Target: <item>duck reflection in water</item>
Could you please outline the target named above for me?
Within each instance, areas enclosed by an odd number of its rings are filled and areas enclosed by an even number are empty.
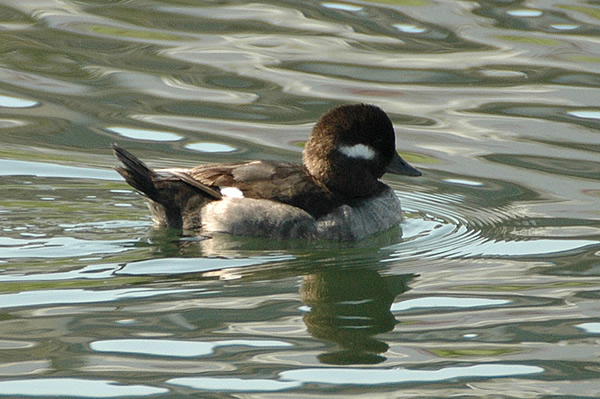
[[[302,317],[310,334],[317,339],[336,343],[338,348],[318,356],[320,362],[328,364],[377,364],[387,359],[383,355],[390,347],[373,336],[393,330],[397,322],[390,309],[395,297],[409,290],[408,283],[416,276],[412,274],[381,276],[374,268],[360,267],[340,267],[345,256],[336,246],[329,247],[321,242],[321,251],[315,250],[314,243],[299,242],[289,243],[289,247],[284,247],[285,241],[280,243],[286,252],[297,249],[306,256],[306,246],[311,245],[313,255],[304,259],[303,264],[312,266],[299,270],[297,265],[278,268],[271,264],[249,268],[226,268],[203,272],[204,277],[223,278],[232,273],[241,278],[258,279],[270,279],[293,275],[304,274],[300,291],[301,299],[309,309]],[[217,235],[206,239],[182,240],[177,232],[155,230],[148,239],[163,256],[187,256],[234,258],[249,250],[262,250],[273,247],[273,241],[241,237],[221,236]],[[397,243],[401,235],[401,229],[362,242],[361,257],[366,257],[371,250],[375,257],[378,249]],[[335,252],[335,262],[329,261]],[[356,251],[355,245],[349,253]]]
[[[304,321],[310,333],[316,338],[336,343],[340,349],[317,356],[321,362],[329,364],[377,364],[386,359],[382,354],[390,348],[386,343],[374,338],[374,335],[391,331],[397,322],[390,309],[395,297],[408,290],[408,283],[414,275],[394,275],[382,277],[377,271],[368,269],[344,269],[346,270],[325,271],[307,275],[304,279],[300,291],[302,301],[311,308],[304,316]]]

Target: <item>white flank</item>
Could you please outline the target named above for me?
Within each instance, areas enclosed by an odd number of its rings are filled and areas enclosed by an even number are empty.
[[[225,187],[220,189],[220,193],[225,197],[232,198],[244,198],[244,195],[242,191],[237,188],[233,187]]]
[[[362,159],[371,160],[375,158],[376,154],[375,150],[371,147],[363,144],[356,144],[351,146],[346,146],[346,145],[338,147],[338,151],[348,157],[353,158],[358,158]]]

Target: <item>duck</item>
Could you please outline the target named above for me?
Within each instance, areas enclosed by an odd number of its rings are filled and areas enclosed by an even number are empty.
[[[410,176],[420,176],[421,172],[401,158],[396,149],[396,135],[390,118],[381,108],[370,104],[350,104],[337,107],[324,114],[314,126],[303,151],[303,163],[266,160],[255,160],[231,163],[209,163],[189,168],[152,169],[134,155],[117,144],[111,146],[121,165],[114,168],[127,182],[147,199],[155,225],[204,234],[216,233],[277,239],[303,239],[341,241],[357,240],[397,227],[402,220],[401,203],[394,191],[379,179],[386,173]]]

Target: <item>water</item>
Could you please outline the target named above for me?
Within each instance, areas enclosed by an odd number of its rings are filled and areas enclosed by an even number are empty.
[[[594,2],[563,0],[555,2],[486,1],[462,2],[423,0],[353,2],[137,1],[0,1],[0,221],[0,397],[204,397],[208,398],[327,397],[538,397],[600,397],[598,341],[600,330],[600,102],[600,50],[597,44],[600,10]],[[204,240],[153,229],[144,201],[114,173],[110,143],[117,142],[158,167],[260,158],[297,160],[313,123],[325,110],[347,102],[372,102],[386,109],[396,125],[401,154],[425,173],[420,179],[385,176],[402,201],[407,215],[400,228],[354,244],[283,242],[222,236]]]

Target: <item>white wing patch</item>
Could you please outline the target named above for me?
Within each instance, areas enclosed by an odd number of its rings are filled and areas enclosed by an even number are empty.
[[[376,151],[371,147],[367,145],[363,144],[356,144],[349,146],[345,145],[338,147],[338,151],[348,157],[353,158],[358,158],[363,159],[370,160],[374,159],[376,155]]]
[[[244,198],[244,195],[242,191],[237,188],[233,187],[223,187],[225,188],[220,188],[220,192],[224,197],[233,198]]]

